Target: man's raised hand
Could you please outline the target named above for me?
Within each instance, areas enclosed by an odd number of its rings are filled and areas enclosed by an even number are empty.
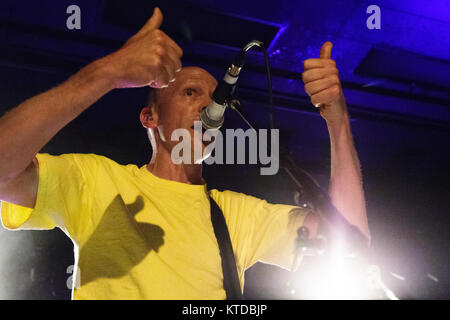
[[[310,96],[312,104],[320,109],[320,112],[323,118],[329,123],[333,123],[343,119],[347,112],[345,100],[342,90],[338,72],[335,61],[331,59],[331,51],[333,46],[331,42],[325,42],[321,48],[319,58],[314,58],[308,59],[303,62],[304,70],[302,76],[305,86],[306,93]]]
[[[156,7],[151,18],[147,22],[141,29],[141,30],[128,40],[119,50],[104,58],[110,67],[115,81],[115,87],[120,88],[150,86],[156,88],[162,88],[168,86],[169,83],[175,81],[176,73],[180,71],[182,66],[180,59],[183,53],[181,48],[168,36],[164,32],[158,29],[162,23],[163,17],[160,9]]]

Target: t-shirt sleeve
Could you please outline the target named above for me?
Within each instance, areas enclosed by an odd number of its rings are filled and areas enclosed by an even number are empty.
[[[297,231],[303,224],[308,211],[292,205],[276,204],[271,204],[264,200],[255,197],[229,191],[215,193],[219,200],[223,205],[225,216],[232,240],[233,246],[240,264],[246,269],[258,261],[279,266],[286,269],[290,270],[294,261],[295,255],[295,242],[297,238]]]
[[[79,224],[91,212],[91,204],[97,167],[97,156],[92,154],[66,154],[55,156],[40,152],[36,157],[39,163],[39,182],[36,203],[34,209],[2,201],[1,206],[1,218],[3,226],[7,228],[20,230],[29,229],[52,229],[57,226],[72,236],[78,235],[83,226]]]

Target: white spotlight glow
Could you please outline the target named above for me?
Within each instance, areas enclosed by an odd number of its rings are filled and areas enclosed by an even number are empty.
[[[369,265],[357,257],[344,254],[343,246],[338,243],[329,250],[329,257],[319,257],[320,263],[315,264],[313,269],[307,271],[302,276],[301,282],[296,283],[296,288],[299,288],[297,297],[303,299],[326,300],[354,300],[385,299],[398,300],[394,293],[386,287],[381,278],[381,271],[379,267],[374,265]]]

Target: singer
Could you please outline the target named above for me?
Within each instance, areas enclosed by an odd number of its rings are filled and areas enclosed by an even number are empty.
[[[61,228],[74,242],[77,268],[72,295],[73,299],[225,299],[224,278],[218,244],[211,222],[211,205],[205,182],[202,177],[202,163],[173,164],[170,154],[175,143],[168,139],[173,131],[180,128],[193,131],[194,120],[199,120],[202,109],[210,104],[217,82],[207,71],[196,67],[181,68],[182,49],[159,29],[163,18],[160,10],[155,8],[153,15],[140,31],[128,40],[121,49],[88,65],[59,86],[27,100],[0,118],[0,191],[2,224],[8,229],[44,229]],[[153,155],[148,164],[140,168],[135,165],[121,165],[108,158],[93,154],[66,154],[55,156],[39,152],[56,133],[111,89],[152,86],[148,105],[140,112],[140,121],[147,131],[153,147]],[[290,269],[297,229],[305,225],[314,237],[319,223],[317,217],[295,206],[274,204],[239,192],[211,190],[210,195],[223,212],[231,239],[241,288],[244,282],[244,271],[259,260]],[[359,162],[353,143],[346,106],[335,63],[331,58],[331,43],[327,42],[322,47],[319,58],[305,60],[303,78],[306,91],[326,122],[331,140],[331,175],[329,191],[334,204],[352,224],[356,226],[370,239]]]

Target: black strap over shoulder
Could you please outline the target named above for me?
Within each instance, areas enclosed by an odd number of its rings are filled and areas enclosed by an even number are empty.
[[[235,258],[230,237],[224,216],[221,210],[215,201],[210,196],[211,212],[211,218],[214,232],[218,242],[222,262],[223,278],[223,283],[227,298],[227,300],[243,300],[243,295],[241,290]]]

